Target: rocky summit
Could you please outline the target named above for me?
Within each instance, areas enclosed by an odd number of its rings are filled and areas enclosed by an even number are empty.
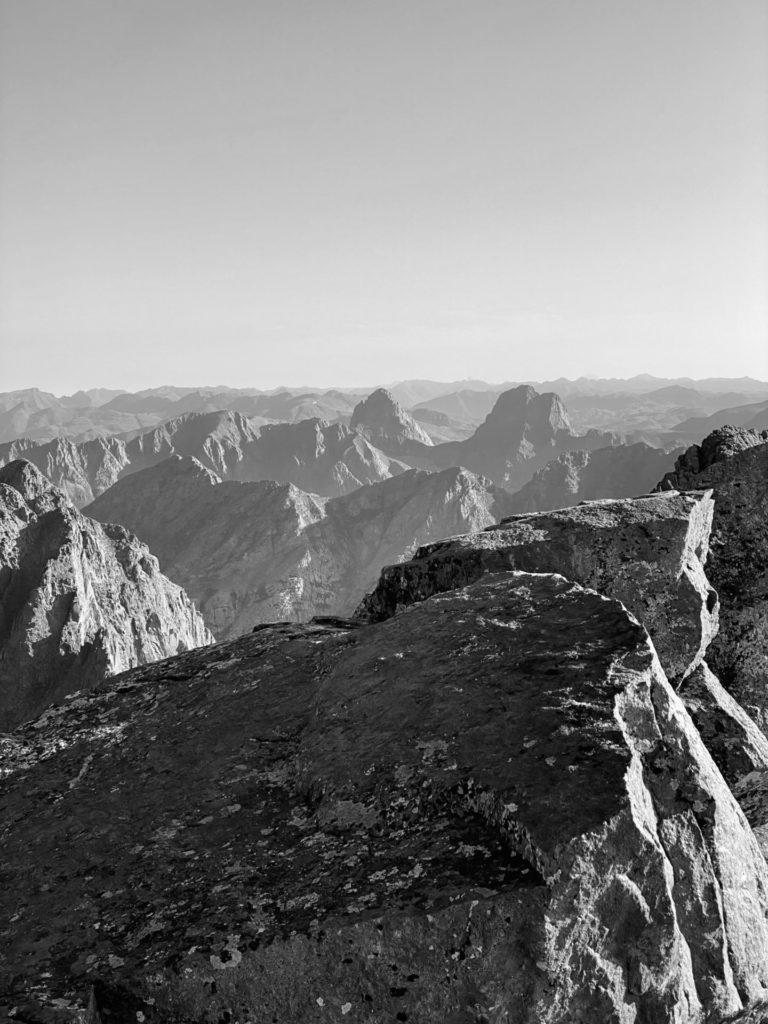
[[[707,574],[720,595],[723,607],[719,631],[708,656],[711,665],[723,685],[758,723],[768,733],[768,595],[766,591],[766,567],[768,554],[768,432],[725,427],[711,433],[700,445],[694,445],[678,458],[674,470],[662,479],[659,488],[679,487],[712,489],[715,501],[711,547]]]
[[[441,537],[482,529],[511,511],[508,493],[462,469],[449,469],[437,474],[414,470],[332,500],[307,493],[294,486],[267,481],[243,483],[222,480],[194,459],[174,457],[152,468],[124,478],[85,509],[87,514],[102,522],[119,522],[139,535],[159,558],[164,572],[181,584],[195,601],[215,635],[221,639],[237,636],[257,623],[278,620],[306,620],[315,615],[349,615],[376,581],[382,565],[411,557],[419,545]]]
[[[529,1024],[582,1021],[690,1024],[740,1010],[768,991],[767,869],[748,824],[661,668],[647,634],[621,604],[556,575],[505,572],[432,597],[381,623],[271,626],[237,640],[134,671],[65,703],[3,741],[1,798],[6,1012],[24,1020],[75,1020],[90,1005],[91,1019],[119,1022],[416,1021],[426,1024],[507,1019]]]
[[[599,502],[554,514],[516,517],[480,534],[426,547],[413,562],[387,572],[366,606],[368,618],[265,625],[238,639],[141,667],[75,695],[0,741],[1,1010],[28,1024],[270,1022],[518,1022],[522,1024],[699,1024],[754,1019],[768,993],[768,873],[755,835],[665,670],[677,679],[703,726],[719,698],[730,730],[714,729],[714,750],[745,739],[752,725],[721,693],[702,660],[718,609],[703,573],[713,506],[710,495],[669,492],[634,501]],[[765,802],[756,778],[767,754],[756,731],[748,754],[723,768],[745,776],[740,798],[757,822]]]
[[[40,713],[43,708],[73,690],[91,687],[106,677],[132,667],[212,642],[212,637],[185,592],[159,572],[158,562],[145,545],[121,526],[103,526],[83,516],[32,464],[17,460],[0,469],[0,730],[5,730]]]
[[[680,681],[698,665],[718,625],[718,599],[704,572],[714,505],[710,493],[673,493],[630,499],[598,501],[552,512],[512,516],[472,537],[457,537],[420,548],[412,560],[385,568],[376,589],[361,603],[360,616],[378,622],[429,596],[469,584],[486,574],[514,569],[535,572],[555,572],[619,600],[648,628],[668,677]]]

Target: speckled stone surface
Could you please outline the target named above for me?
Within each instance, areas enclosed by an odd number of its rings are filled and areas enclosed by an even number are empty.
[[[484,574],[514,569],[532,572],[554,572],[620,600],[649,631],[667,676],[677,684],[698,665],[718,625],[718,599],[704,572],[714,505],[709,494],[669,492],[632,499],[594,501],[550,512],[514,515],[475,535],[459,537],[421,547],[411,561],[385,568],[374,591],[360,604],[359,616],[377,622],[420,600],[481,578]]]
[[[570,1024],[576,1022],[688,1024],[735,1012],[768,992],[765,864],[749,827],[662,670],[647,634],[621,605],[555,575],[508,572],[429,599],[380,624],[269,625],[246,637],[133,671],[86,695],[76,696],[0,742],[1,1006],[12,1020],[82,1021],[89,1005],[91,1022],[366,1022]]]

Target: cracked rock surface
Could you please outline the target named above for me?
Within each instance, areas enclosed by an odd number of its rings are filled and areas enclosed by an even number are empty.
[[[704,573],[713,511],[711,494],[670,492],[631,499],[595,501],[556,511],[511,516],[477,534],[454,538],[421,547],[410,561],[383,569],[376,589],[363,600],[357,613],[372,621],[383,620],[410,604],[476,580],[485,574],[514,569],[535,572],[554,572],[622,601],[649,631],[667,676],[677,684],[699,664],[718,624],[718,600]]]
[[[684,703],[707,747],[727,782],[733,788],[746,776],[753,772],[768,770],[768,739],[756,724],[725,689],[711,671],[706,663],[702,662],[686,679],[680,691]]]
[[[20,460],[0,468],[0,730],[6,730],[40,713],[42,709],[71,691],[92,686],[107,676],[211,642],[213,638],[185,592],[159,572],[158,562],[145,545],[122,527],[101,525],[83,516],[33,465]]]
[[[701,444],[692,446],[677,460],[674,472],[666,475],[659,485],[662,490],[671,487],[712,489],[715,505],[707,575],[721,598],[720,629],[707,654],[708,662],[720,681],[764,731],[768,733],[768,590],[766,572],[768,554],[768,432],[729,427],[723,427],[709,435]]]
[[[75,1021],[91,1003],[91,1019],[117,1022],[410,1022],[442,1024],[484,1020],[544,1024],[714,1021],[768,995],[767,871],[753,834],[664,672],[645,631],[621,604],[553,574],[502,572],[431,597],[382,622],[266,626],[243,638],[134,670],[63,703],[0,742],[0,861],[3,865],[0,988],[6,1012],[26,1021]]]

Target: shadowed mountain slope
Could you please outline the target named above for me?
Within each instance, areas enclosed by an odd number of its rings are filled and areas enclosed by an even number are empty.
[[[382,565],[410,557],[419,545],[437,537],[481,529],[509,511],[509,494],[465,471],[453,469],[434,474],[416,470],[332,500],[305,493],[294,486],[266,481],[247,483],[223,482],[194,460],[175,457],[153,468],[123,479],[87,508],[87,514],[102,522],[119,522],[137,533],[159,558],[164,571],[184,586],[201,609],[210,628],[221,638],[235,636],[260,622],[278,619],[305,620],[314,615],[349,615],[377,578]]]
[[[461,465],[478,474],[486,476],[497,484],[513,491],[527,483],[538,469],[564,451],[602,447],[619,440],[615,436],[593,432],[581,437],[572,432],[565,408],[556,393],[539,394],[529,386],[521,386],[502,393],[485,419],[467,440],[436,445],[428,456],[436,466]]]
[[[512,496],[513,511],[518,513],[542,511],[575,505],[581,501],[608,498],[622,498],[647,493],[654,489],[660,475],[673,466],[676,452],[669,453],[642,443],[605,448],[565,452],[538,471],[531,480]]]

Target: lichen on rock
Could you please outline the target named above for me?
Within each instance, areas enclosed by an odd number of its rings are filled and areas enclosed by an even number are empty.
[[[666,677],[647,634],[623,604],[551,573],[501,572],[431,597],[380,623],[350,627],[343,622],[265,627],[243,638],[134,670],[65,702],[6,739],[1,747],[0,858],[8,867],[2,894],[5,992],[30,1016],[62,999],[86,1007],[91,992],[103,1020],[156,1022],[273,1021],[424,1022],[508,1019],[530,1024],[588,1021],[693,1024],[735,1012],[768,994],[767,870],[751,830]]]
[[[363,600],[357,614],[371,621],[381,621],[412,603],[481,578],[484,574],[516,569],[532,572],[554,572],[622,601],[649,631],[668,677],[677,684],[700,663],[718,624],[718,600],[704,573],[714,504],[709,493],[669,493],[638,498],[596,501],[550,512],[513,515],[475,535],[459,537],[421,547],[411,561],[385,568],[374,591]]]

